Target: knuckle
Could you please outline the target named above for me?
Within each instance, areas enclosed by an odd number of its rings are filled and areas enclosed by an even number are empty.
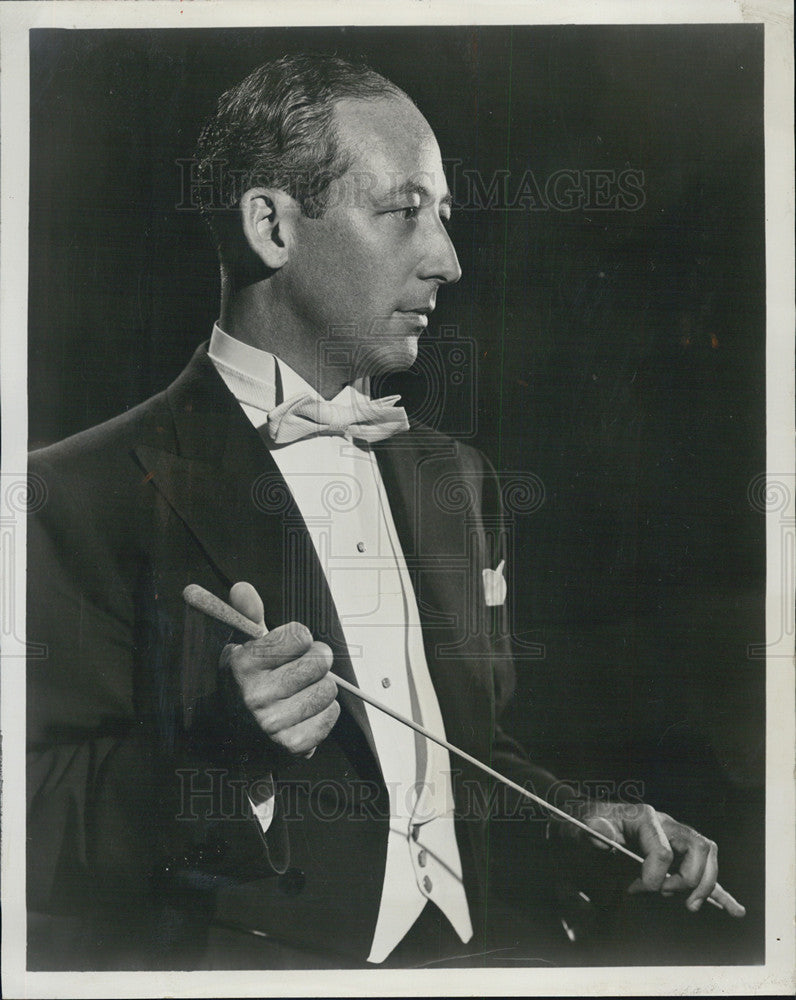
[[[311,718],[319,714],[326,708],[328,703],[325,697],[320,682],[307,689],[306,698],[304,704],[304,712],[305,718]]]
[[[268,682],[268,678],[258,674],[242,677],[237,680],[241,699],[246,708],[252,712],[269,707],[272,701],[270,694],[271,686]]]
[[[279,742],[290,754],[297,754],[301,752],[303,741],[301,737],[297,732],[289,731],[281,735]]]
[[[288,749],[285,735],[277,727],[273,727],[268,730],[266,734],[271,742],[275,745],[286,750]]]
[[[671,847],[662,844],[656,851],[656,855],[659,861],[666,864],[668,866],[673,861],[674,855]]]
[[[271,706],[262,707],[254,713],[257,722],[260,728],[269,736],[278,731],[279,726],[279,722],[273,709]]]
[[[335,702],[337,690],[336,686],[333,681],[325,677],[318,683],[317,698],[317,712],[320,713],[329,709],[331,705]]]
[[[322,718],[322,739],[328,736],[335,724],[340,714],[340,708],[339,703],[333,702],[324,712]]]
[[[306,653],[301,656],[298,661],[301,665],[301,676],[304,688],[315,685],[325,677],[329,671],[329,666],[323,654],[319,655],[313,647]]]
[[[256,698],[250,686],[243,685],[240,689],[241,699],[245,707],[249,712],[254,713],[256,712],[259,706],[259,699]]]
[[[311,647],[311,652],[314,658],[316,658],[321,665],[325,667],[325,672],[331,668],[333,661],[333,654],[331,649],[326,643],[319,641],[313,641]]]
[[[229,668],[233,668],[237,652],[241,647],[231,643],[224,646],[219,657],[219,665],[221,669]]]
[[[286,636],[306,651],[312,645],[313,641],[311,632],[306,626],[298,622],[292,621],[283,626],[284,631]]]
[[[324,708],[328,706],[336,700],[337,692],[337,686],[334,680],[327,675],[319,681],[320,695]]]
[[[249,662],[250,658],[242,646],[226,646],[222,652],[220,659],[220,667],[223,669],[229,669],[233,677],[238,681],[249,672],[250,663]]]
[[[243,704],[250,712],[254,712],[261,705],[262,700],[258,686],[252,682],[251,678],[235,676],[240,698]]]

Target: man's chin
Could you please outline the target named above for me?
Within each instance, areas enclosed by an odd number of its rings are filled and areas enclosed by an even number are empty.
[[[370,348],[363,349],[360,354],[360,373],[372,376],[379,376],[408,369],[414,364],[418,353],[418,335],[411,335],[389,343],[382,342]]]

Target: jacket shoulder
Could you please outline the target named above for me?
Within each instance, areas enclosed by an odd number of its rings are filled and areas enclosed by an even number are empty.
[[[488,457],[480,448],[420,423],[414,423],[407,437],[419,453],[431,458],[435,456],[446,457],[464,470],[475,473],[494,474],[494,469]]]
[[[127,450],[136,443],[171,431],[171,420],[166,391],[163,391],[131,409],[104,422],[82,431],[51,445],[31,451],[28,456],[31,469],[43,465],[54,467],[64,467],[97,460],[107,461],[110,456]]]

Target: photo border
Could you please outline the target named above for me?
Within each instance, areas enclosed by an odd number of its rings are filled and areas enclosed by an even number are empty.
[[[4,995],[14,997],[260,996],[265,991],[269,996],[524,995],[531,992],[553,995],[770,994],[792,991],[794,962],[794,730],[793,599],[793,549],[796,536],[796,476],[794,468],[793,100],[792,12],[786,2],[750,3],[716,0],[674,3],[542,0],[532,5],[515,2],[457,4],[452,2],[360,3],[355,17],[340,2],[305,0],[290,10],[271,0],[253,3],[228,0],[181,2],[107,0],[7,3],[0,7],[1,143],[0,345],[2,404],[3,629],[1,711],[3,761],[2,846],[3,937],[2,970]],[[174,28],[336,25],[759,23],[765,23],[767,459],[766,503],[767,573],[766,620],[767,647],[766,964],[758,967],[642,967],[596,968],[294,972],[26,972],[25,967],[25,848],[24,661],[25,559],[24,512],[14,485],[25,482],[27,442],[27,308],[28,116],[29,110],[28,33],[31,28]]]

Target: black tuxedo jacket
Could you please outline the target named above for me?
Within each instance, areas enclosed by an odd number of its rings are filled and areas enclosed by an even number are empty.
[[[362,704],[341,691],[342,713],[331,735],[310,759],[293,759],[271,746],[236,699],[235,687],[218,667],[220,649],[232,636],[183,606],[182,590],[195,582],[224,598],[234,581],[249,580],[263,597],[267,627],[299,619],[334,649],[334,672],[353,681],[351,664],[312,542],[271,455],[200,347],[186,371],[166,391],[114,420],[31,455],[29,468],[47,499],[29,522],[27,636],[34,648],[28,665],[28,887],[30,968],[192,967],[211,919],[258,930],[295,944],[365,958],[375,926],[385,863],[388,802]],[[513,668],[500,609],[485,608],[481,572],[501,559],[503,542],[498,489],[493,472],[478,451],[433,432],[414,429],[375,447],[418,602],[428,663],[450,742],[544,795],[554,780],[500,730],[498,719],[513,687]],[[458,840],[474,925],[487,902],[490,786],[478,770],[452,759]],[[277,793],[276,817],[265,836],[252,816],[245,790],[271,774]]]

